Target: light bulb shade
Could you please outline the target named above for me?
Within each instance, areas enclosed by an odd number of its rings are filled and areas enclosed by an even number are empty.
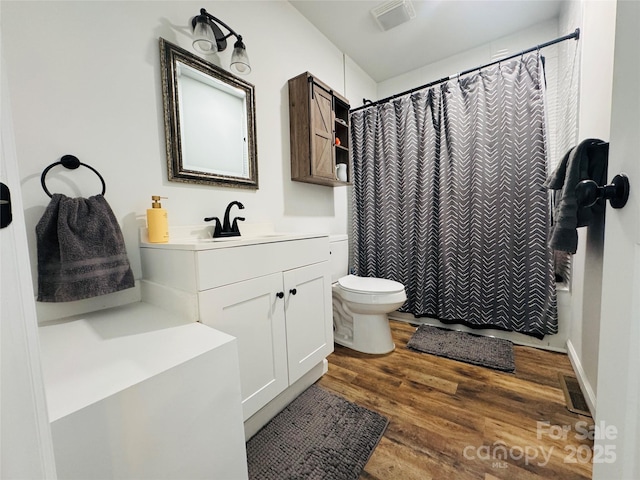
[[[204,16],[201,15],[194,18],[194,23],[193,40],[192,44],[195,50],[205,54],[211,54],[218,51],[214,32],[208,21]]]
[[[234,73],[244,75],[251,73],[251,68],[245,46],[241,39],[240,39],[234,43],[234,49],[232,54],[230,68]]]

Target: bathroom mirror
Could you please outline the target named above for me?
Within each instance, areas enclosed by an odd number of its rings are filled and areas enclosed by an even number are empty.
[[[189,52],[160,38],[161,65],[168,174],[168,179],[172,181],[258,189],[258,182],[255,122],[254,86],[217,66],[212,64]]]

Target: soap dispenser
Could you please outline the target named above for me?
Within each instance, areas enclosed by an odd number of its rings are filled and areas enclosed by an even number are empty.
[[[148,241],[151,243],[167,243],[169,239],[168,220],[167,211],[161,206],[160,199],[167,197],[152,196],[152,208],[148,209],[147,210]]]

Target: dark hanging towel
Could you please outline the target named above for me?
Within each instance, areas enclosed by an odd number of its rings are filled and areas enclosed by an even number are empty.
[[[577,228],[587,226],[596,214],[604,211],[604,200],[596,202],[593,206],[585,207],[579,205],[575,193],[576,187],[580,181],[588,179],[594,180],[598,185],[606,184],[606,179],[608,159],[608,144],[599,139],[585,139],[567,152],[555,170],[544,183],[544,187],[551,190],[562,191],[557,199],[553,213],[553,223],[550,236],[549,245],[554,250],[575,254],[577,250],[578,240]]]
[[[134,279],[126,252],[123,236],[118,223],[110,207],[102,195],[98,195],[87,198],[70,198],[60,194],[54,194],[42,217],[36,226],[38,257],[38,301],[47,302],[68,302],[102,295],[134,287]]]

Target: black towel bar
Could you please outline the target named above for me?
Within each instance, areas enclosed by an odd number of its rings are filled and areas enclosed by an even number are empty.
[[[54,166],[61,165],[68,169],[77,169],[81,165],[86,167],[93,171],[99,178],[102,184],[102,195],[104,196],[106,189],[106,185],[104,180],[100,173],[94,168],[84,163],[80,162],[78,158],[73,155],[68,154],[61,157],[60,161],[55,162],[50,165],[42,172],[41,179],[41,184],[46,194],[50,197],[52,197],[52,195],[47,188],[45,182],[45,178],[47,174]]]

